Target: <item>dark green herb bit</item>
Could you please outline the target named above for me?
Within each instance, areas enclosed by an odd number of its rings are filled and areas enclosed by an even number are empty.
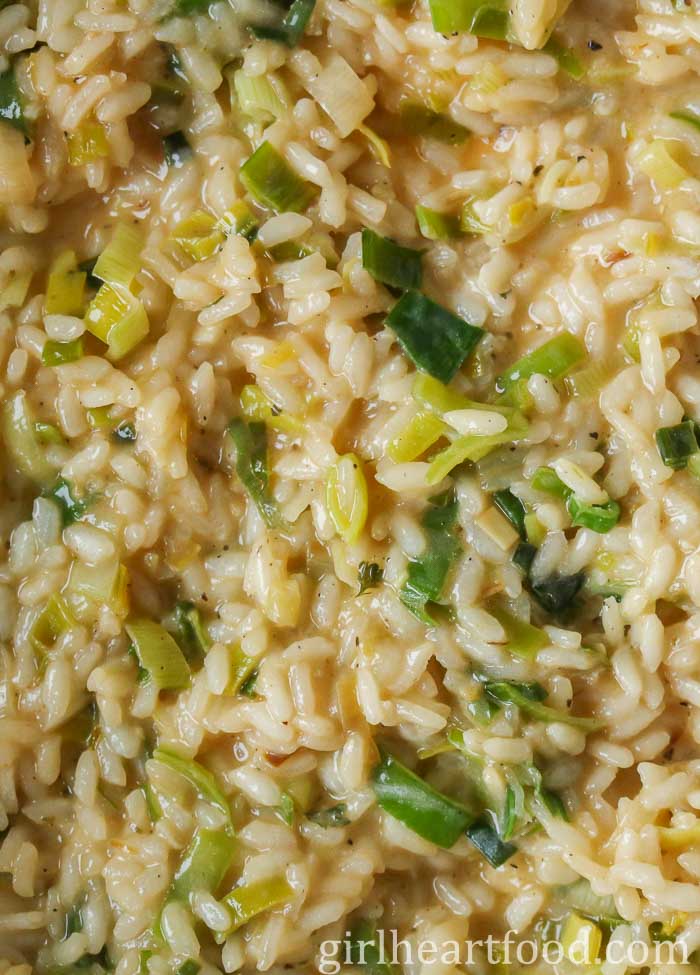
[[[522,683],[503,680],[501,681],[487,681],[485,685],[486,694],[499,703],[513,705],[536,720],[546,723],[565,723],[588,732],[596,730],[600,727],[600,722],[596,719],[576,716],[564,711],[560,711],[542,703],[547,698],[547,691],[538,683]]]
[[[570,608],[585,582],[585,575],[582,571],[568,576],[555,574],[540,582],[531,584],[531,590],[536,599],[545,610],[555,616]]]
[[[367,975],[391,975],[395,970],[393,966],[383,960],[377,944],[377,938],[375,926],[369,920],[361,920],[352,928],[350,936],[350,960],[353,965],[363,968]]]
[[[695,425],[692,420],[686,420],[674,426],[659,428],[656,432],[655,437],[658,450],[664,464],[676,470],[685,468],[690,457],[700,450],[697,439]]]
[[[26,136],[28,131],[21,97],[17,83],[14,69],[10,67],[0,75],[0,118],[8,122]]]
[[[269,495],[269,477],[267,455],[267,430],[264,422],[256,421],[248,423],[241,418],[235,418],[229,424],[228,433],[233,441],[236,451],[236,472],[243,485],[256,505],[265,523],[271,528],[279,528],[284,526],[284,521],[275,503]]]
[[[129,421],[122,421],[112,432],[112,439],[116,442],[121,444],[134,442],[137,438],[137,434],[133,423]]]
[[[517,848],[514,844],[502,840],[493,826],[485,817],[478,820],[466,829],[466,835],[473,844],[493,867],[499,867],[517,852]]]
[[[520,542],[517,546],[513,554],[512,559],[513,563],[527,576],[537,553],[536,547],[530,543],[526,542]]]
[[[316,197],[318,191],[316,187],[301,178],[271,144],[265,140],[241,167],[240,174],[242,183],[255,200],[279,213],[290,212],[304,212]]]
[[[376,563],[363,561],[359,563],[358,572],[358,577],[359,589],[357,595],[361,595],[367,591],[380,585],[383,580],[383,569]]]
[[[406,292],[392,309],[385,323],[394,331],[403,350],[416,367],[445,383],[449,383],[463,363],[485,334],[484,330],[465,321],[419,292],[411,290]]]
[[[419,558],[409,562],[407,579],[400,592],[400,599],[417,618],[429,625],[435,625],[435,620],[426,608],[429,603],[439,601],[451,567],[461,551],[461,545],[455,533],[458,511],[458,502],[450,492],[428,509],[422,520],[422,524],[426,535],[426,547],[424,553]]]
[[[51,340],[47,340],[44,345],[42,351],[42,363],[47,366],[53,367],[79,360],[83,355],[83,340],[79,338],[71,341],[63,342]]]
[[[473,814],[465,807],[444,795],[422,780],[391,755],[386,754],[372,772],[372,784],[380,807],[423,838],[443,848],[451,848],[473,821]]]
[[[362,232],[362,258],[363,266],[371,274],[374,279],[390,287],[406,290],[413,288],[420,289],[422,282],[422,256],[423,252],[400,246],[390,239],[382,237],[366,227]]]
[[[253,698],[256,697],[256,685],[259,674],[258,669],[255,669],[245,681],[241,685],[239,689],[240,694],[249,698]]]
[[[541,786],[536,792],[545,807],[552,816],[568,821],[569,817],[565,806],[560,796],[556,793]]]
[[[399,107],[399,111],[403,127],[410,134],[431,138],[450,145],[459,145],[465,142],[470,134],[469,130],[453,120],[445,114],[439,113],[420,103],[410,100],[403,100]]]
[[[192,959],[188,959],[176,969],[176,975],[198,975],[201,968],[200,963]]]
[[[78,500],[73,496],[72,488],[68,481],[63,478],[59,478],[52,488],[44,492],[43,496],[56,502],[61,510],[63,526],[67,527],[82,517],[92,501],[91,497]]]
[[[203,658],[211,646],[211,640],[202,620],[200,610],[192,603],[188,601],[181,601],[176,604],[173,614],[173,619],[180,645],[188,660],[195,658]]]
[[[288,47],[293,48],[299,43],[305,31],[315,6],[315,0],[294,0],[279,25],[251,25],[251,31],[260,39],[265,39],[284,44]]]
[[[339,803],[339,804],[309,813],[307,818],[313,822],[325,828],[334,827],[338,827],[347,825],[351,822],[347,816],[347,808],[345,803]]]
[[[520,535],[522,539],[526,539],[525,518],[526,512],[522,501],[508,489],[503,489],[493,493],[492,498],[495,505],[510,522]]]
[[[165,159],[169,167],[178,168],[182,168],[192,155],[192,149],[186,137],[182,131],[177,131],[167,136],[163,139],[163,147]]]

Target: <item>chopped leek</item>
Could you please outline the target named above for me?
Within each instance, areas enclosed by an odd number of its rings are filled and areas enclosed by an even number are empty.
[[[128,570],[115,559],[96,566],[77,561],[72,563],[68,586],[69,591],[83,601],[86,599],[98,606],[106,605],[121,619],[129,613],[129,583]]]
[[[133,423],[129,421],[122,421],[112,430],[111,439],[116,443],[123,444],[136,442],[137,437],[136,430]]]
[[[427,476],[427,483],[436,485],[456,467],[468,460],[474,462],[479,461],[498,446],[516,441],[524,436],[528,429],[528,423],[519,411],[513,411],[509,418],[507,428],[502,433],[482,436],[472,435],[460,437],[442,451],[432,460]]]
[[[580,501],[572,494],[567,501],[567,508],[572,520],[572,527],[583,527],[601,534],[609,532],[618,523],[621,511],[620,506],[616,501],[610,500],[603,504],[588,504]]]
[[[73,496],[73,490],[69,482],[61,476],[51,488],[43,492],[43,496],[56,502],[61,511],[62,522],[65,528],[81,518],[94,499],[89,496],[79,500]]]
[[[37,434],[34,416],[25,391],[18,391],[5,400],[0,409],[0,432],[12,464],[29,479],[42,485],[48,482],[55,476],[55,468],[46,457],[46,452]]]
[[[442,848],[451,848],[475,819],[471,811],[436,790],[421,779],[391,755],[385,754],[372,773],[372,783],[380,808],[425,839]]]
[[[573,964],[591,966],[597,963],[603,935],[601,930],[595,923],[572,912],[565,921],[561,936],[561,944],[565,955]]]
[[[198,261],[210,258],[221,246],[225,240],[225,233],[218,225],[214,216],[203,210],[196,210],[177,224],[173,233],[173,238],[184,252],[193,260]]]
[[[686,109],[669,112],[669,116],[673,119],[687,123],[697,129],[700,129],[700,116],[690,109]]]
[[[435,500],[423,517],[422,524],[426,537],[426,548],[420,557],[409,562],[407,577],[400,592],[400,599],[417,618],[429,625],[435,625],[435,620],[426,607],[430,602],[439,602],[450,570],[461,550],[461,546],[455,532],[458,513],[458,503],[450,493]]]
[[[460,216],[460,231],[464,234],[478,236],[486,234],[490,232],[491,228],[480,220],[476,215],[473,204],[474,200],[470,199],[464,202]]]
[[[545,631],[540,629],[510,613],[497,603],[487,604],[487,611],[498,620],[504,629],[506,637],[506,649],[515,656],[530,659],[534,658],[540,650],[549,645],[550,641]]]
[[[582,571],[569,575],[560,575],[556,573],[537,583],[531,583],[531,589],[532,593],[543,608],[552,615],[557,616],[571,608],[575,599],[585,582],[585,575]]]
[[[356,544],[362,532],[368,515],[368,490],[362,462],[355,454],[348,454],[341,457],[329,470],[326,485],[326,505],[337,532],[347,544]]]
[[[358,582],[359,588],[357,593],[358,597],[366,592],[379,586],[383,580],[383,570],[378,564],[373,562],[361,561],[358,567]]]
[[[189,906],[191,895],[198,891],[205,891],[215,895],[230,869],[236,849],[236,842],[228,832],[200,828],[195,833],[183,855],[165,899],[164,906],[172,902],[178,902]],[[155,929],[160,932],[162,918],[159,917]]]
[[[535,557],[537,553],[537,549],[535,545],[529,542],[521,542],[516,548],[513,554],[512,559],[513,562],[526,576],[530,570]]]
[[[192,959],[188,959],[175,970],[175,975],[198,975],[202,967],[200,963]]]
[[[90,333],[108,345],[107,357],[114,361],[121,359],[134,349],[149,334],[150,326],[147,314],[142,302],[133,296],[126,288],[104,283],[88,307],[85,317],[86,327]]]
[[[60,445],[65,446],[66,441],[58,428],[53,424],[37,421],[34,425],[35,431],[40,443],[47,445]]]
[[[492,497],[493,502],[510,522],[520,535],[523,540],[526,537],[525,522],[526,511],[522,501],[508,489],[502,489],[494,492]]]
[[[280,412],[259,386],[253,385],[245,385],[241,391],[240,400],[241,408],[245,416],[252,420],[264,422],[269,426],[278,431],[293,436],[297,436],[303,432],[304,428],[302,422],[289,414]]]
[[[596,395],[600,389],[609,383],[620,370],[620,363],[615,358],[592,363],[588,366],[569,375],[564,380],[564,384],[568,393],[575,398],[584,400],[589,399]]]
[[[176,629],[180,644],[188,659],[201,658],[205,655],[211,646],[211,639],[202,621],[199,609],[192,602],[182,601],[176,604],[173,614],[173,623]]]
[[[240,174],[242,183],[256,201],[279,213],[305,211],[317,195],[317,188],[299,177],[286,161],[269,142],[264,141],[241,167]]]
[[[230,806],[226,797],[220,788],[212,772],[193,759],[182,756],[168,749],[159,747],[154,750],[152,759],[164,765],[184,778],[192,785],[200,798],[214,806],[223,813],[228,829],[233,830]]]
[[[49,315],[57,314],[71,316],[79,316],[83,315],[85,285],[87,277],[86,273],[78,268],[75,252],[68,250],[58,255],[51,265],[48,278],[44,307],[45,313]]]
[[[402,126],[406,132],[412,135],[419,135],[452,145],[460,145],[466,141],[470,134],[469,130],[453,120],[447,115],[439,113],[420,103],[405,98],[399,105],[399,110]]]
[[[402,431],[394,437],[388,446],[387,451],[388,456],[396,463],[406,463],[414,460],[435,444],[438,440],[448,432],[449,428],[434,412],[422,410],[415,414]]]
[[[190,669],[182,652],[173,638],[159,623],[146,619],[132,619],[126,623],[125,628],[133,644],[140,666],[149,673],[150,678],[158,689],[178,690],[190,686]]]
[[[140,230],[133,224],[119,223],[116,228],[110,242],[98,258],[92,272],[95,277],[110,285],[129,288],[141,267],[140,256],[143,246],[143,236]]]
[[[509,10],[506,0],[430,0],[430,9],[434,28],[437,32],[448,35],[460,32],[469,32],[477,36],[500,40],[507,39],[509,23]]]
[[[325,828],[341,827],[351,823],[347,816],[347,807],[345,803],[340,803],[333,806],[324,808],[311,812],[307,813],[307,818],[313,822]]]
[[[14,69],[10,67],[0,75],[0,118],[6,121],[26,136],[28,129],[25,117],[22,99],[16,79]]]
[[[551,379],[562,378],[576,365],[586,357],[586,351],[580,340],[567,331],[540,346],[517,361],[504,372],[497,380],[497,390],[501,393],[508,393],[516,382],[521,379],[527,379],[536,374],[543,375]]]
[[[692,420],[685,420],[675,426],[659,428],[656,432],[655,437],[658,451],[664,464],[675,470],[687,467],[689,458],[700,450],[697,439],[696,427]]]
[[[676,161],[671,153],[670,148],[671,143],[661,139],[655,139],[634,157],[638,168],[662,190],[674,189],[690,176],[687,170]]]
[[[294,897],[295,892],[284,875],[277,875],[234,888],[230,893],[224,896],[223,901],[231,911],[233,916],[233,924],[229,931],[234,931],[246,924],[253,918],[262,913],[287,903]]]
[[[229,424],[227,431],[235,446],[236,458],[235,466],[237,475],[258,509],[266,525],[271,528],[284,528],[284,520],[269,492],[269,476],[267,454],[267,431],[265,423],[256,421],[247,423],[241,418],[234,418]]]
[[[83,340],[79,338],[71,341],[61,342],[50,340],[46,341],[42,350],[42,363],[47,366],[52,367],[79,360],[83,355]]]
[[[417,367],[445,383],[450,381],[484,335],[484,330],[469,323],[439,305],[419,292],[410,290],[405,293],[394,306],[386,320],[386,324],[396,333],[399,342],[407,356]]]
[[[608,927],[613,927],[617,924],[622,923],[622,919],[618,913],[613,896],[597,896],[592,890],[590,883],[587,879],[582,878],[572,884],[558,888],[557,893],[564,904],[581,914],[604,924]]]
[[[235,233],[252,242],[256,239],[258,231],[258,225],[255,217],[245,201],[239,200],[234,203],[221,219],[220,224],[226,234]]]
[[[420,232],[426,239],[433,240],[455,239],[461,236],[460,220],[458,216],[449,214],[444,214],[421,205],[416,205],[415,212]]]
[[[33,276],[33,271],[27,271],[25,272],[10,272],[8,280],[5,285],[0,294],[0,311],[4,311],[9,308],[18,308],[22,306],[26,299]]]
[[[243,113],[254,118],[273,119],[283,117],[288,110],[288,105],[280,98],[280,92],[273,84],[269,76],[251,76],[246,74],[242,68],[233,73],[231,80],[233,84],[232,95],[235,94],[239,107]]]
[[[601,726],[601,722],[596,719],[576,716],[566,712],[557,710],[542,703],[547,697],[547,691],[539,684],[527,684],[504,681],[487,681],[484,686],[486,694],[494,701],[503,704],[509,704],[528,714],[535,719],[547,723],[562,723],[577,727],[586,732],[592,732],[598,730]]]
[[[566,48],[557,41],[554,37],[550,37],[542,50],[556,59],[561,69],[574,80],[579,80],[585,75],[585,68],[583,64],[576,54],[571,50]]]
[[[68,156],[69,165],[78,167],[94,162],[109,155],[110,149],[105,128],[100,123],[87,121],[75,130],[67,134]]]
[[[163,149],[165,161],[169,167],[177,168],[181,168],[188,162],[192,155],[192,150],[188,141],[184,133],[179,130],[170,134],[163,139]]]
[[[467,837],[493,867],[500,867],[517,852],[517,846],[500,838],[496,829],[484,816],[475,822],[467,828],[466,833]]]
[[[245,654],[239,645],[235,644],[229,647],[230,665],[229,678],[229,682],[226,689],[227,694],[232,695],[243,693],[243,688],[248,680],[254,675],[256,668],[256,660]]]
[[[362,232],[362,264],[374,279],[388,286],[402,290],[419,289],[422,283],[422,251],[400,246],[390,239],[382,237],[366,227]]]
[[[291,48],[295,47],[300,41],[305,31],[314,9],[316,0],[293,0],[287,11],[278,25],[253,25],[251,29],[256,37],[281,43]]]
[[[536,469],[531,480],[531,485],[533,489],[544,492],[553,496],[566,500],[572,493],[551,467],[541,467]]]
[[[53,594],[33,624],[29,634],[30,641],[35,650],[41,653],[47,652],[61,635],[69,631],[77,624],[66,601],[61,595]]]
[[[373,153],[380,163],[387,168],[391,168],[391,158],[389,144],[370,127],[363,123],[357,126],[357,130],[363,134],[367,140]]]
[[[381,959],[384,952],[377,948],[375,927],[370,921],[362,920],[353,927],[350,933],[350,960],[353,965],[364,969],[367,975],[395,975],[396,967]]]

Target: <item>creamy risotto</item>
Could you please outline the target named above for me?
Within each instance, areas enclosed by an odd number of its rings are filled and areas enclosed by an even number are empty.
[[[49,0],[0,4],[0,975],[192,975],[259,971],[363,975],[513,975],[548,942],[561,949],[529,967],[539,975],[681,975],[700,959],[700,348],[700,8],[690,0]],[[384,957],[391,938],[411,947],[472,943],[469,957]],[[532,945],[516,959],[500,942]]]

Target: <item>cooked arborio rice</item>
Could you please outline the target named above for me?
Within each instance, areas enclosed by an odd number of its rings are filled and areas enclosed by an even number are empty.
[[[562,942],[558,975],[682,972],[674,961],[602,960],[606,946],[664,943],[693,966],[700,950],[700,348],[700,5],[694,0],[319,0],[0,0],[0,871],[0,975],[187,975],[328,968],[400,975],[379,957],[379,930],[416,944],[499,938]],[[472,961],[404,962],[405,975],[485,974],[495,961],[478,946]],[[363,934],[374,954],[357,953]]]

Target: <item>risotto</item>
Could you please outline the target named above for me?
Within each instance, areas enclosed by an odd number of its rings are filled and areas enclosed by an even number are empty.
[[[540,975],[679,975],[700,960],[700,329],[700,8],[696,0],[26,0],[0,3],[0,975],[204,975],[259,971],[363,975],[508,975],[528,968],[504,944],[557,945],[561,951],[529,967]],[[469,958],[415,956],[420,946],[470,942]],[[404,942],[401,957],[385,958],[384,939]]]

